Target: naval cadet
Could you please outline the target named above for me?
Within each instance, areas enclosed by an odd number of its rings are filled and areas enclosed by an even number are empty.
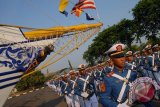
[[[77,92],[78,91],[77,82],[76,84],[78,76],[77,78],[76,76],[76,71],[75,70],[71,70],[69,73],[70,79],[68,79],[69,86],[67,87],[70,87],[70,92],[69,93],[71,94],[72,102],[71,101],[72,107],[80,107],[79,95],[78,97]]]
[[[160,63],[159,52],[158,54],[159,50],[159,47],[157,43],[156,46],[155,44],[152,48],[155,59],[154,57],[154,63],[153,72],[156,79],[156,81],[160,86]]]
[[[153,53],[155,57],[154,60],[155,58],[155,65],[154,65],[156,69],[154,70],[156,71],[160,71],[160,53],[158,44],[157,44],[152,47]]]
[[[80,104],[83,104],[84,107],[98,107],[98,102],[94,92],[95,90],[93,89],[95,89],[93,85],[95,83],[91,81],[93,80],[92,78],[94,77],[91,77],[90,73],[88,74],[89,73],[84,70],[86,70],[86,66],[84,64],[80,64],[82,65],[79,65],[79,71],[80,75],[77,81],[77,83],[79,87],[79,88],[82,93],[81,92],[82,97],[80,97]]]
[[[114,66],[113,62],[112,61],[108,56],[106,61],[108,66],[106,67],[105,68],[105,74],[106,74],[113,70]]]
[[[69,85],[68,82],[68,77],[69,75],[68,74],[64,74],[63,76],[62,74],[61,86],[61,90],[65,98],[66,104],[67,102],[68,107],[72,107],[72,97],[69,92],[70,88],[67,86]]]
[[[136,66],[133,64],[135,64],[133,56],[133,52],[132,51],[128,51],[128,53],[127,51],[125,55],[126,63],[126,67],[130,69],[132,68],[133,65],[135,69]]]
[[[105,77],[104,78],[105,89],[100,94],[100,100],[101,104],[105,107],[117,107],[119,104],[119,106],[126,101],[127,103],[127,99],[128,95],[127,94],[129,90],[129,87],[128,83],[131,82],[135,80],[137,76],[136,72],[131,72],[131,70],[124,68],[125,66],[125,58],[124,51],[125,45],[120,43],[112,46],[107,52],[112,61],[114,65],[113,71],[111,72]]]
[[[151,44],[149,44],[145,47],[146,53],[147,51],[147,56],[146,56],[144,68],[146,72],[146,75],[144,76],[147,76],[157,81],[154,73],[155,57],[155,55],[153,53]]]
[[[133,53],[135,65],[138,66],[140,65],[141,59],[140,51],[137,51]]]

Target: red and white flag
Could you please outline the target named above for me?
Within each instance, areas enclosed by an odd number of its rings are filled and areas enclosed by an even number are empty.
[[[75,5],[72,9],[71,14],[75,13],[76,14],[78,13],[78,17],[80,16],[83,11],[83,9],[96,9],[95,3],[94,0],[78,0],[80,1],[76,4]],[[80,10],[80,12],[78,11],[76,10]],[[79,15],[79,13],[80,13],[80,14]],[[77,15],[76,15],[76,16],[77,16]]]
[[[80,8],[83,9],[96,9],[95,3],[94,0],[78,0],[82,2],[78,2],[81,4],[83,5],[80,5]]]

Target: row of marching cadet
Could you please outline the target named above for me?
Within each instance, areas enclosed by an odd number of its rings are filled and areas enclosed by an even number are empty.
[[[160,106],[160,51],[160,47],[157,43],[152,47],[149,43],[143,50],[134,52],[130,51],[125,52],[126,45],[118,43],[112,46],[106,53],[106,61],[95,66],[90,67],[86,67],[84,64],[80,64],[77,71],[71,69],[68,74],[61,75],[61,76],[53,80],[48,81],[46,84],[50,87],[61,96],[64,96],[68,107],[96,107],[100,106],[107,107],[138,107],[136,106],[145,107],[156,107]]]

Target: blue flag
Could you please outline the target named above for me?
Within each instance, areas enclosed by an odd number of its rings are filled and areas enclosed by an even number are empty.
[[[67,17],[68,16],[68,12],[66,11],[61,12],[61,11],[59,12],[63,14]]]
[[[92,17],[91,17],[87,12],[86,15],[86,19],[89,20],[96,20]]]

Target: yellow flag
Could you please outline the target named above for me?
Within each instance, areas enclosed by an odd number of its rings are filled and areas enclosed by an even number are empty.
[[[69,0],[60,0],[59,9],[60,12],[64,12],[69,3]]]

